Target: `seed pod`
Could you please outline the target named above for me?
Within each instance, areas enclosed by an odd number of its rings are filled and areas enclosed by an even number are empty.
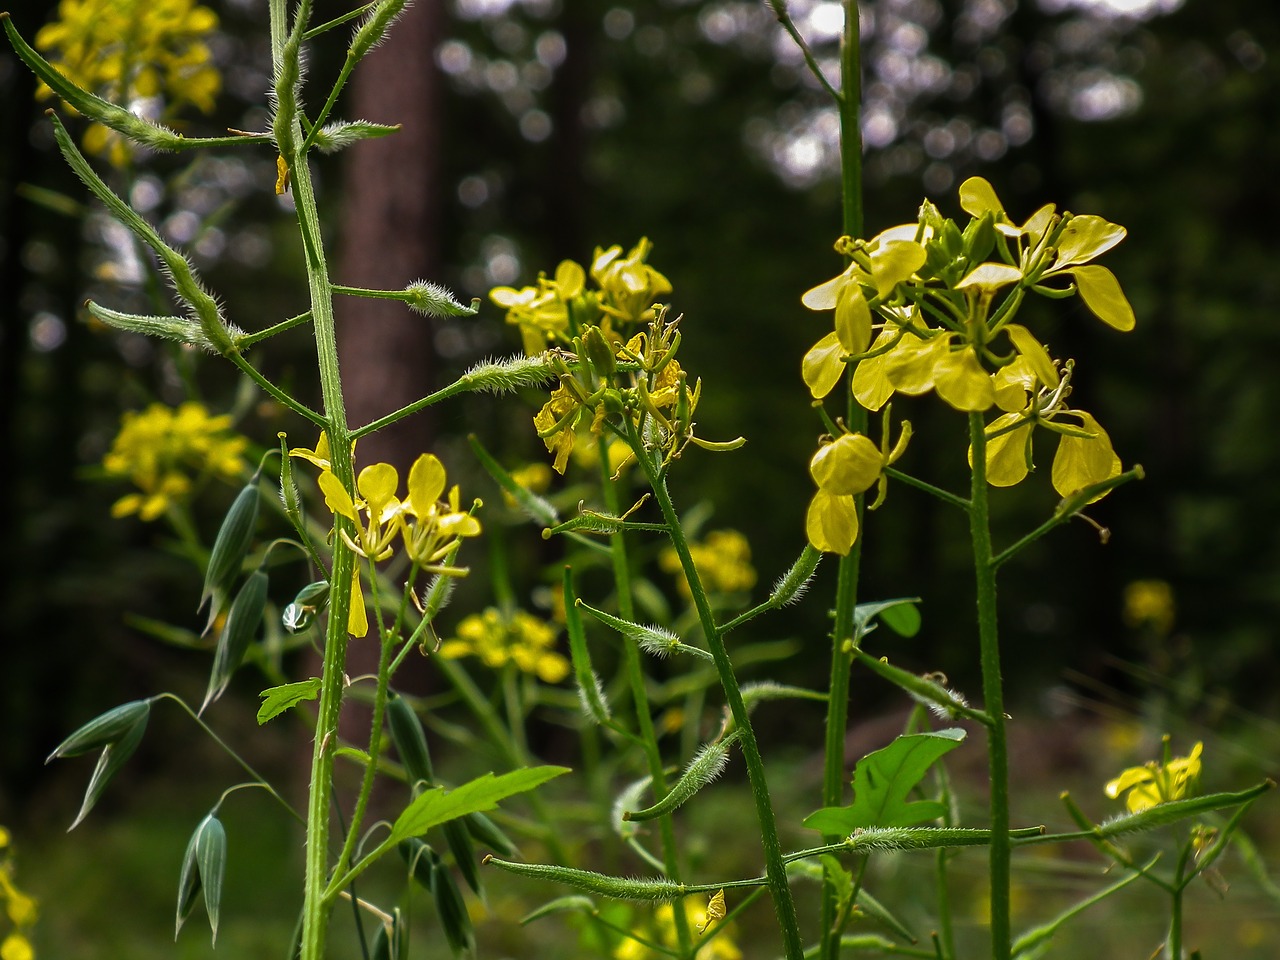
[[[616,877],[579,869],[554,865],[526,863],[502,860],[488,855],[481,863],[493,865],[507,872],[539,880],[566,884],[587,892],[616,899],[652,902],[671,901],[684,896],[686,891],[685,885],[667,880]]]

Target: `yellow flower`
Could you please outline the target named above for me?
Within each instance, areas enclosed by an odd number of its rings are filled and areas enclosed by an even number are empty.
[[[621,245],[614,245],[605,250],[596,248],[592,261],[591,275],[601,290],[599,309],[622,326],[633,326],[654,320],[656,314],[652,308],[659,297],[672,292],[671,284],[666,277],[645,261],[653,246],[647,238],[643,238],[623,257]],[[611,328],[612,324],[602,323],[601,327]]]
[[[144,522],[158,518],[173,504],[185,499],[193,488],[195,480],[212,476],[228,481],[238,479],[246,468],[243,454],[249,443],[245,437],[232,433],[230,416],[210,416],[203,404],[188,402],[175,409],[156,402],[142,411],[129,411],[122,414],[120,430],[102,464],[108,476],[129,478],[141,491],[121,498],[112,506],[111,514],[117,518],[137,513]]]
[[[1105,785],[1105,794],[1113,800],[1127,791],[1126,806],[1130,813],[1136,813],[1162,803],[1182,798],[1195,790],[1201,770],[1202,743],[1197,742],[1187,757],[1169,759],[1168,736],[1164,741],[1165,757],[1163,762],[1152,761],[1142,766],[1129,768]]]
[[[460,494],[456,486],[449,491],[448,502],[442,500],[447,482],[444,467],[433,454],[421,454],[410,468],[407,500],[398,499],[398,471],[391,464],[379,463],[365,467],[358,473],[356,484],[358,496],[352,497],[331,469],[330,453],[326,435],[322,433],[314,449],[292,448],[289,454],[322,467],[317,482],[330,511],[351,521],[357,528],[356,538],[342,530],[343,541],[359,556],[375,563],[392,557],[396,540],[401,539],[412,563],[434,573],[459,574],[465,571],[439,565],[461,538],[480,535],[480,522],[459,508]],[[353,572],[348,630],[353,636],[364,637],[368,629],[358,563]]]
[[[516,611],[508,617],[496,608],[490,607],[481,614],[471,614],[458,624],[456,637],[444,642],[439,650],[441,655],[450,658],[477,656],[489,667],[499,669],[511,662],[524,673],[535,675],[547,683],[558,683],[570,673],[570,661],[554,650],[556,630],[552,625],[524,611]]]
[[[17,932],[12,932],[0,944],[0,960],[34,960],[35,954],[28,939],[23,935]]]
[[[1123,616],[1125,624],[1134,629],[1146,626],[1162,636],[1172,631],[1175,615],[1175,603],[1172,588],[1166,581],[1153,579],[1132,581],[1124,589],[1124,601]]]
[[[517,289],[510,287],[496,287],[490,291],[490,298],[495,304],[507,308],[507,322],[519,326],[527,355],[533,356],[545,351],[549,343],[558,339],[567,341],[570,335],[570,303],[584,293],[585,273],[580,265],[573,261],[566,260],[559,263],[553,280],[540,273],[536,286]]]
[[[818,550],[846,555],[858,537],[859,523],[855,497],[879,482],[877,497],[869,509],[875,509],[883,500],[887,491],[884,469],[902,456],[912,434],[910,422],[903,422],[898,440],[891,451],[888,446],[888,416],[886,412],[882,442],[879,447],[867,436],[860,434],[844,434],[822,445],[810,460],[810,473],[818,487],[806,514],[806,533],[811,544]]]
[[[749,590],[756,583],[757,575],[751,563],[751,552],[749,542],[738,530],[727,529],[709,532],[702,542],[690,543],[689,547],[699,576],[710,592],[729,593]],[[692,596],[678,556],[673,548],[667,546],[659,556],[659,565],[664,571],[678,576],[678,588],[685,597]]]
[[[222,82],[207,42],[219,26],[215,12],[190,0],[60,0],[57,19],[43,27],[35,37],[35,46],[45,52],[60,72],[79,87],[130,108],[139,99],[161,97],[171,113],[189,104],[206,113],[211,112]],[[89,152],[106,154],[111,162],[121,166],[128,158],[128,147],[119,135],[98,124],[86,132],[84,143]],[[37,95],[48,98],[53,93],[42,84]]]
[[[549,489],[553,472],[545,463],[537,462],[527,464],[512,470],[510,476],[516,484],[533,493],[542,493]],[[504,490],[503,494],[504,500],[508,507],[515,509],[518,501],[512,495]]]

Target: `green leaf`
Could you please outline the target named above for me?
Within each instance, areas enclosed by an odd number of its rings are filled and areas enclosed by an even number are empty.
[[[1074,276],[1080,295],[1091,311],[1111,327],[1123,332],[1132,331],[1136,322],[1135,314],[1114,274],[1106,267],[1093,265],[1075,267],[1068,271]]]
[[[529,490],[514,479],[487,450],[474,435],[469,435],[468,439],[473,452],[481,464],[502,489],[511,496],[525,513],[537,522],[547,526],[552,526],[559,522],[558,513],[548,501]]]
[[[80,811],[67,831],[74,829],[93,808],[108,784],[135,750],[141,741],[145,731],[149,714],[149,709],[137,716],[130,727],[118,739],[104,747],[86,790]]]
[[[856,903],[866,916],[887,927],[898,937],[911,943],[917,943],[918,939],[902,920],[887,908],[864,888],[859,888],[856,897]]]
[[[264,570],[257,570],[244,582],[232,604],[218,641],[206,695],[198,713],[202,714],[207,707],[222,696],[243,659],[262,621],[267,599],[268,575]]]
[[[920,597],[905,597],[858,604],[854,611],[855,636],[860,638],[870,632],[874,620],[878,618],[900,636],[911,637],[917,633],[921,624],[921,617],[916,605],[921,602]]]
[[[421,835],[432,827],[449,820],[469,813],[493,809],[498,802],[510,796],[530,790],[556,777],[569,772],[569,768],[547,765],[517,770],[497,777],[489,773],[449,791],[439,787],[426,791],[412,802],[396,820],[384,845],[394,844],[407,838]]]
[[[258,484],[254,479],[240,491],[224,519],[213,545],[197,610],[201,609],[217,590],[226,593],[238,575],[250,546],[257,521],[260,498]],[[211,625],[219,611],[216,601],[209,615]]]
[[[53,759],[80,755],[113,743],[127,735],[139,721],[145,726],[150,708],[150,700],[137,700],[120,705],[100,715],[82,726],[65,739],[46,759],[46,764]]]
[[[865,756],[856,764],[853,777],[854,801],[850,806],[823,808],[805,819],[804,826],[819,831],[825,836],[848,835],[860,827],[902,827],[937,818],[945,811],[939,801],[909,801],[907,797],[937,760],[960,745],[965,736],[965,730],[954,728],[935,732],[900,736],[889,745]]]
[[[301,702],[314,699],[318,696],[321,684],[320,678],[311,678],[306,680],[280,685],[261,691],[260,696],[264,699],[257,713],[257,722],[261,725]]]

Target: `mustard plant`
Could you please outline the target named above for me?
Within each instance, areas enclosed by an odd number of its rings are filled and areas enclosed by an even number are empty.
[[[992,960],[1035,955],[1077,913],[1142,878],[1170,895],[1169,957],[1182,957],[1182,894],[1193,877],[1209,876],[1248,807],[1272,785],[1197,796],[1202,748],[1122,772],[1104,791],[1128,811],[1097,823],[1064,796],[1074,832],[1011,823],[996,574],[1026,547],[1143,473],[1122,463],[1098,419],[1073,401],[1074,358],[1056,357],[1018,314],[1028,297],[1079,298],[1106,326],[1123,333],[1137,321],[1114,273],[1094,261],[1125,238],[1123,226],[1046,204],[1019,223],[981,176],[960,185],[957,221],[926,199],[912,220],[867,236],[861,207],[857,7],[846,0],[838,84],[826,77],[780,0],[770,4],[839,108],[843,154],[841,271],[797,296],[798,308],[831,313],[832,327],[796,365],[816,409],[812,499],[796,526],[796,557],[754,604],[758,562],[737,530],[702,531],[672,491],[688,463],[709,455],[743,457],[745,438],[708,435],[697,421],[703,382],[678,358],[684,335],[706,336],[674,309],[678,270],[656,267],[649,240],[597,248],[583,264],[567,259],[525,287],[498,286],[489,295],[518,333],[522,354],[478,364],[452,384],[361,426],[348,424],[333,332],[335,296],[392,298],[427,316],[469,317],[480,309],[427,280],[384,291],[344,286],[332,276],[318,214],[309,155],[395,132],[390,126],[331,119],[348,76],[391,27],[405,0],[377,0],[352,15],[317,24],[310,0],[269,0],[273,80],[269,129],[186,138],[129,104],[167,79],[171,105],[205,108],[218,89],[201,52],[211,16],[190,3],[118,7],[147,43],[125,49],[136,60],[95,75],[89,1],[67,3],[59,24],[38,34],[36,47],[61,55],[60,70],[0,17],[13,48],[49,90],[124,150],[264,150],[275,158],[276,192],[292,196],[310,301],[307,312],[248,332],[233,324],[190,262],[96,172],[56,113],[50,118],[60,152],[88,189],[155,257],[179,307],[174,314],[137,315],[90,302],[89,313],[108,327],[175,340],[225,359],[297,421],[254,459],[227,419],[195,404],[128,415],[104,467],[137,486],[112,512],[173,524],[205,575],[195,606],[206,624],[191,640],[214,654],[206,696],[198,708],[167,692],[109,709],[69,735],[51,756],[98,755],[76,824],[84,819],[144,736],[154,707],[175,703],[245,770],[193,830],[178,879],[177,930],[201,901],[216,938],[229,838],[219,811],[244,788],[265,790],[306,833],[296,956],[328,957],[331,913],[344,898],[376,926],[363,956],[409,956],[411,925],[401,906],[372,903],[355,884],[375,865],[430,890],[442,935],[457,957],[478,950],[464,892],[524,877],[545,900],[525,920],[577,915],[586,948],[618,957],[739,958],[734,924],[760,898],[771,900],[783,956],[836,958],[844,951],[955,959],[947,867],[956,848],[987,849]],[[980,706],[933,672],[917,673],[864,649],[879,627],[910,637],[920,628],[920,598],[859,599],[861,552],[893,487],[893,503],[906,493],[932,496],[965,515],[972,545]],[[357,465],[357,440],[425,408],[466,394],[544,391],[525,414],[550,463],[508,467],[476,437],[471,450],[505,497],[507,516],[464,496],[438,455],[422,451],[403,480],[390,463]],[[221,739],[204,716],[247,662],[267,677],[257,722],[292,716],[313,745],[305,809],[295,810],[273,783]],[[746,624],[803,598],[825,553],[839,556],[834,599],[825,690],[745,678],[751,667],[790,652],[739,640]],[[1010,912],[1012,851],[1022,845],[1090,843],[1126,874],[1080,904],[1015,936]],[[684,817],[739,754],[746,769],[762,874],[699,876],[683,838]],[[756,718],[795,698],[826,703],[822,788],[800,815],[773,795]],[[893,418],[892,398],[932,394],[957,413],[957,457],[967,448],[970,487],[958,493],[912,473],[911,424]],[[900,910],[867,890],[867,860],[887,851],[931,851],[937,867],[937,922],[931,950],[919,947]],[[572,789],[592,800],[616,850],[598,861],[582,853],[583,818],[537,789],[570,771],[537,760],[527,728],[537,713],[579,733],[582,771]],[[907,731],[851,764],[844,751],[855,664],[866,682],[888,681],[916,705]],[[1059,499],[1042,522],[1005,546],[991,540],[992,491],[1033,476],[1038,442],[1057,441],[1049,476]],[[303,325],[313,333],[322,404],[314,409],[264,375],[257,353],[276,335]],[[506,563],[505,539],[526,530],[524,516],[565,549],[544,579],[547,617],[522,608]],[[987,739],[989,791],[985,818],[965,825],[944,761],[976,727]],[[304,50],[354,20],[344,65],[313,114],[304,104]],[[446,629],[437,623],[473,550],[489,547],[493,598]],[[435,763],[431,743],[458,726],[504,768],[460,781]],[[183,508],[204,479],[241,487],[209,546]],[[1171,880],[1125,846],[1131,834],[1186,827]],[[397,690],[396,675],[414,652],[427,656],[449,699],[431,704]],[[380,776],[401,781],[407,795],[394,816],[376,821],[371,798]],[[346,743],[338,720],[357,699],[368,707],[368,739]],[[294,678],[286,653],[315,644],[320,675]],[[350,644],[376,644],[374,674],[348,676]],[[358,771],[354,798],[337,796],[337,763]],[[817,928],[805,930],[797,900],[816,890]],[[785,827],[812,830],[813,844],[784,850]],[[648,578],[652,568],[671,578],[682,612]],[[521,793],[529,816],[485,812]],[[551,472],[570,478],[568,510]],[[292,602],[272,607],[284,575]],[[6,881],[11,918],[20,894]]]

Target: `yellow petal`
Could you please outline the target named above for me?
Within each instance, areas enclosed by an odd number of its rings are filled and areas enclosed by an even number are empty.
[[[1107,268],[1095,265],[1073,267],[1069,272],[1074,275],[1080,295],[1092,312],[1110,326],[1124,333],[1135,327],[1135,314],[1114,274]]]
[[[955,409],[967,412],[985,411],[995,403],[994,388],[990,376],[982,366],[972,348],[967,346],[957,351],[949,351],[940,355],[934,366],[934,383],[938,396]]]
[[[446,485],[446,471],[438,458],[431,454],[424,453],[417,458],[411,467],[408,479],[408,499],[412,509],[420,517],[425,516],[442,496]]]
[[[821,490],[834,495],[855,495],[869,489],[880,476],[883,465],[881,452],[874,442],[862,434],[845,434],[833,442],[822,446],[811,460],[809,468],[811,475]]]
[[[1018,352],[1026,361],[1031,370],[1039,381],[1046,386],[1056,388],[1059,384],[1059,376],[1057,370],[1045,349],[1026,327],[1015,324],[1007,324],[1005,329]]]
[[[368,503],[370,516],[377,517],[381,515],[384,507],[394,499],[398,485],[398,473],[395,467],[387,463],[378,463],[362,468],[357,479],[357,487],[361,495]]]
[[[893,388],[908,395],[922,394],[933,388],[935,366],[948,350],[953,334],[940,334],[928,340],[923,340],[909,333],[900,342],[896,348],[886,355],[886,375]]]
[[[829,393],[839,380],[844,371],[845,365],[842,359],[844,350],[839,341],[837,333],[833,331],[822,338],[807,352],[802,361],[802,377],[815,399],[821,399]]]
[[[1141,783],[1147,782],[1153,779],[1153,772],[1146,766],[1127,768],[1117,777],[1107,783],[1104,789],[1106,795],[1111,799],[1116,799],[1124,792]]]
[[[1124,239],[1127,233],[1125,228],[1094,215],[1080,215],[1072,218],[1064,228],[1058,242],[1058,255],[1053,268],[1057,270],[1075,264],[1086,263],[1112,248]]]
[[[992,378],[996,404],[1001,410],[1011,413],[1017,413],[1026,409],[1029,395],[1034,393],[1037,381],[1035,375],[1025,357],[1018,355],[1013,362],[997,370]]]
[[[351,597],[348,621],[348,630],[351,635],[359,638],[367,635],[368,629],[368,624],[365,605],[362,590],[358,562],[354,569],[351,587]]]
[[[1121,471],[1121,463],[1113,449],[1108,435],[1091,415],[1082,411],[1075,411],[1084,429],[1095,435],[1092,439],[1066,435],[1061,436],[1052,471],[1053,486],[1061,496],[1066,497],[1088,486],[1117,476]]]
[[[891,240],[881,244],[871,255],[871,275],[879,296],[885,296],[900,282],[907,280],[924,264],[927,257],[924,247],[913,240]]]
[[[1029,472],[1027,446],[1031,436],[1031,422],[1024,420],[1017,412],[1000,416],[986,428],[986,433],[991,434],[1017,423],[1023,424],[986,441],[987,481],[991,486],[1004,487],[1015,485],[1023,480]],[[972,447],[969,451],[969,462],[972,467]]]
[[[1053,223],[1053,217],[1056,211],[1056,206],[1051,203],[1043,206],[1032,215],[1023,225],[1018,232],[1031,238],[1034,245],[1047,231]]]
[[[839,275],[812,288],[804,293],[801,298],[802,304],[812,310],[825,310],[835,308],[840,291],[848,284],[854,282],[854,273],[856,266],[852,264],[847,269]]]
[[[873,411],[879,410],[895,391],[887,376],[890,353],[861,360],[855,369],[852,379],[852,390],[855,397],[862,406]],[[871,346],[872,351],[888,344],[898,332],[896,328],[889,327],[882,331]]]
[[[819,490],[815,495],[808,509],[806,517],[806,533],[811,544],[820,551],[847,555],[856,539],[858,531],[858,517],[852,496],[835,496]]]
[[[975,287],[985,291],[993,291],[1011,283],[1015,283],[1022,279],[1022,272],[1016,267],[1001,263],[988,262],[981,264],[972,271],[956,285],[956,289],[963,289]]]
[[[839,295],[835,310],[835,329],[840,343],[847,354],[860,354],[866,351],[871,339],[872,331],[872,316],[860,284],[855,281],[846,285]]]
[[[328,470],[323,470],[320,475],[317,482],[325,498],[326,504],[332,512],[346,517],[354,522],[358,523],[359,519],[353,500],[335,475]]]
[[[959,196],[961,208],[972,216],[980,218],[987,213],[995,214],[997,220],[1003,216],[1004,209],[991,184],[983,178],[975,176],[964,181],[959,188]]]
[[[555,282],[561,296],[566,299],[576,296],[581,293],[585,285],[585,273],[582,267],[574,261],[564,260],[558,266],[555,273]]]

